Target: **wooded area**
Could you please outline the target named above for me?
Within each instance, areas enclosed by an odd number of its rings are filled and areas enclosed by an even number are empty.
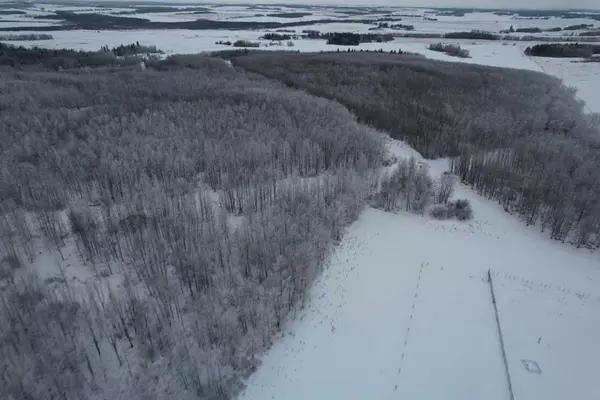
[[[382,163],[382,146],[378,134],[359,124],[342,105],[287,88],[264,77],[234,69],[221,60],[200,56],[178,56],[148,64],[147,69],[117,67],[56,72],[41,69],[26,72],[4,68],[0,78],[0,198],[0,276],[0,398],[29,399],[143,398],[222,399],[231,397],[241,387],[241,379],[255,369],[258,359],[320,271],[334,243],[341,238],[344,227],[356,219],[373,189],[372,170]],[[75,251],[87,266],[55,267],[55,275],[43,282],[22,270],[47,247],[61,257]],[[84,286],[66,275],[74,271],[79,274],[92,273],[94,278]]]
[[[576,99],[574,89],[565,87],[558,79],[539,73],[466,64],[439,62],[412,56],[371,53],[342,53],[323,54],[273,54],[257,53],[233,58],[234,64],[269,77],[277,78],[290,86],[343,103],[363,121],[406,141],[428,158],[451,157],[453,171],[485,196],[499,201],[507,211],[518,215],[528,224],[538,224],[542,230],[549,230],[552,238],[564,241],[571,240],[578,246],[596,246],[600,228],[600,183],[597,172],[600,168],[600,137],[598,129],[599,115],[584,115],[582,102]]]

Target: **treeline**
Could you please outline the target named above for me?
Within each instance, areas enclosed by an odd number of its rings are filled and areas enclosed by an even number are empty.
[[[0,10],[0,15],[24,15],[28,14],[24,11],[20,10]]]
[[[87,67],[118,66],[128,66],[140,64],[145,58],[139,55],[155,54],[163,52],[154,46],[145,46],[138,43],[127,45],[123,45],[110,49],[105,45],[99,51],[95,52],[78,51],[70,49],[48,49],[36,47],[32,48],[20,47],[0,43],[0,65],[6,65],[18,68],[27,66],[32,67],[41,67],[54,70]]]
[[[285,18],[293,19],[296,18],[300,18],[313,15],[312,13],[304,12],[287,12],[285,13],[275,13],[267,14],[268,17]]]
[[[107,52],[111,52],[115,55],[121,57],[126,56],[130,56],[142,54],[155,54],[163,52],[155,47],[157,46],[150,46],[142,45],[138,42],[127,45],[122,45],[115,47],[111,49],[107,46],[103,46],[100,51]]]
[[[323,38],[327,39],[327,44],[330,45],[357,46],[361,43],[368,43],[375,42],[379,43],[392,41],[394,37],[390,34],[362,34],[341,32],[330,32],[319,35],[321,36],[312,38]]]
[[[499,201],[507,211],[518,215],[528,224],[538,224],[544,230],[548,230],[552,238],[563,241],[570,240],[580,246],[596,246],[600,235],[600,184],[597,178],[600,162],[598,118],[584,114],[583,103],[575,98],[575,90],[566,87],[557,79],[540,73],[496,68],[467,64],[446,63],[407,56],[343,52],[338,54],[252,54],[234,59],[234,64],[269,77],[277,78],[289,85],[340,102],[350,108],[362,120],[406,141],[428,158],[453,157],[452,170],[485,196]]]
[[[152,13],[180,13],[184,12],[201,13],[212,13],[211,9],[204,7],[182,7],[182,8],[163,6],[145,6],[129,11],[121,11],[114,14],[121,15],[135,14]]]
[[[490,32],[478,30],[474,30],[467,32],[452,32],[444,34],[443,38],[454,39],[464,39],[485,40],[500,40],[502,36],[494,34]]]
[[[526,48],[525,53],[530,56],[542,57],[573,58],[587,58],[600,53],[600,45],[583,44],[575,43],[555,43],[551,44],[540,44]]]
[[[261,38],[261,39],[274,41],[278,41],[291,40],[292,36],[288,34],[270,33],[265,33]]]
[[[53,40],[53,36],[48,34],[20,34],[16,35],[0,35],[0,41],[28,41],[49,40]]]
[[[119,66],[136,65],[143,61],[142,58],[136,56],[118,57],[111,51],[86,52],[67,49],[48,49],[36,47],[32,48],[19,47],[0,43],[0,65],[6,65],[17,68],[27,67],[41,67],[54,70],[86,67]]]
[[[395,24],[391,24],[387,22],[379,22],[377,26],[375,27],[369,28],[369,30],[384,29],[404,30],[411,31],[415,29],[413,25]]]
[[[451,56],[462,58],[470,58],[470,54],[468,50],[462,48],[458,45],[439,43],[435,44],[431,44],[429,47],[430,50],[445,53]]]
[[[393,33],[394,37],[430,38],[449,39],[462,39],[485,40],[523,41],[531,41],[554,42],[558,41],[565,42],[597,42],[598,38],[591,36],[559,36],[525,35],[510,35],[512,34],[497,35],[492,33],[486,32],[484,34],[469,32],[437,33],[405,32],[407,33]]]
[[[232,46],[235,47],[253,48],[257,48],[260,47],[260,43],[256,42],[252,42],[247,40],[238,40],[234,42],[233,42]]]
[[[381,165],[383,150],[378,134],[355,121],[354,117],[340,104],[286,88],[282,84],[231,67],[222,60],[201,56],[174,56],[164,60],[153,60],[145,70],[111,68],[60,72],[3,70],[0,76],[0,135],[0,268],[9,267],[0,284],[0,398],[26,399],[49,398],[81,399],[92,398],[231,398],[241,387],[241,380],[256,368],[261,353],[268,347],[323,266],[333,245],[342,237],[344,228],[356,218],[378,184],[374,170]],[[73,251],[88,267],[80,267],[72,258],[69,266],[44,266],[50,278],[44,283],[33,277],[15,278],[16,272],[35,259],[44,246],[62,257]],[[84,283],[71,279],[68,274],[91,278]]]

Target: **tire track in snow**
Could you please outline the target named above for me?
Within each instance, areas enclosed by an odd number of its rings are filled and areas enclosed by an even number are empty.
[[[413,296],[412,302],[411,309],[408,320],[407,327],[402,347],[402,351],[400,359],[400,366],[397,372],[400,376],[402,372],[405,355],[406,350],[408,345],[411,328],[415,313],[417,300],[419,297],[419,292],[421,284],[423,268],[426,266],[429,266],[429,262],[421,262],[419,273],[417,278],[417,282]],[[393,391],[397,391],[398,387],[397,383]]]

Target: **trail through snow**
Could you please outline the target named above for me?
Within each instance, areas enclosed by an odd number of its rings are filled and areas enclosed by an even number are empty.
[[[515,399],[531,399],[600,398],[600,384],[595,376],[600,352],[597,339],[600,334],[600,273],[597,254],[552,241],[533,227],[527,227],[492,201],[485,200],[462,184],[453,197],[470,199],[476,217],[469,222],[441,221],[406,213],[394,214],[368,208],[350,228],[322,276],[311,289],[306,306],[287,326],[283,337],[275,342],[240,397],[244,400],[282,399],[289,400],[322,399],[441,399],[480,400],[508,399],[509,395],[487,276],[488,268],[492,272]],[[435,176],[447,169],[447,160],[424,161]],[[415,153],[401,142],[391,142],[390,149],[400,157]]]

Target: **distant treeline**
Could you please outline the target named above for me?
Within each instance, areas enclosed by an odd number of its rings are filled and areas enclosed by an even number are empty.
[[[438,43],[436,44],[431,44],[429,47],[430,50],[445,53],[451,56],[462,58],[470,58],[470,54],[468,50],[462,48],[458,45]]]
[[[379,22],[377,26],[369,29],[369,30],[384,29],[404,30],[411,31],[415,29],[413,25],[395,24],[391,24],[387,22]]]
[[[158,50],[156,46],[148,46],[142,45],[138,42],[128,45],[122,45],[115,47],[111,49],[107,46],[102,47],[101,51],[107,52],[111,52],[115,55],[121,57],[125,56],[129,56],[143,54],[151,54],[162,53],[162,51]]]
[[[16,35],[0,35],[0,41],[27,41],[48,40],[52,40],[54,36],[47,34],[20,34]]]
[[[28,14],[24,11],[18,10],[0,10],[0,15],[23,15]]]
[[[121,11],[113,14],[121,15],[125,15],[143,13],[164,13],[185,12],[208,13],[213,13],[210,9],[203,7],[188,7],[182,8],[163,6],[150,6],[146,7],[136,8],[135,10],[127,11]]]
[[[37,19],[48,19],[64,21],[65,25],[39,26],[1,27],[0,31],[45,31],[68,30],[123,30],[146,29],[182,29],[197,30],[220,29],[242,30],[259,29],[273,29],[297,26],[307,26],[317,24],[339,23],[340,19],[329,19],[285,22],[230,21],[220,21],[205,19],[200,19],[192,21],[165,22],[153,21],[144,18],[126,17],[93,13],[81,14],[60,11],[52,15],[44,15],[33,17]],[[376,21],[372,19],[359,19],[355,20],[345,20],[344,22],[372,24]]]
[[[590,35],[583,34],[579,36],[541,36],[527,35],[523,36],[506,34],[505,36],[483,31],[471,31],[469,32],[453,32],[444,34],[440,33],[421,33],[417,32],[393,33],[394,38],[395,37],[428,38],[482,40],[487,40],[496,41],[500,40],[509,41],[537,41],[554,42],[558,41],[567,42],[596,42],[597,40],[595,32],[590,32]]]
[[[526,48],[525,53],[530,56],[543,57],[568,58],[587,58],[600,53],[600,45],[583,44],[575,43],[564,44],[554,43],[552,44],[540,44]]]
[[[313,13],[303,12],[289,12],[287,13],[276,13],[268,14],[266,15],[270,17],[283,18],[291,18],[289,19],[297,18],[301,18],[307,16],[311,16],[312,14]]]
[[[320,36],[322,38],[326,38],[329,45],[356,46],[362,43],[378,42],[379,43],[384,42],[388,42],[393,40],[393,36],[390,34],[367,34],[345,33],[335,32],[333,33],[326,33]]]
[[[442,37],[450,39],[464,39],[485,40],[500,40],[502,36],[494,34],[490,32],[479,30],[474,30],[467,32],[453,32],[447,33]]]
[[[109,50],[106,45],[99,52],[92,52],[78,51],[70,49],[48,49],[36,47],[32,48],[18,47],[0,43],[0,65],[6,65],[14,67],[37,66],[55,70],[85,67],[118,66],[135,65],[140,63],[143,59],[135,55],[142,53],[154,53],[161,52],[154,46],[140,46],[139,43],[126,46],[120,46]]]
[[[280,41],[293,39],[291,38],[293,37],[287,34],[269,33],[265,33],[261,38],[265,40]]]

